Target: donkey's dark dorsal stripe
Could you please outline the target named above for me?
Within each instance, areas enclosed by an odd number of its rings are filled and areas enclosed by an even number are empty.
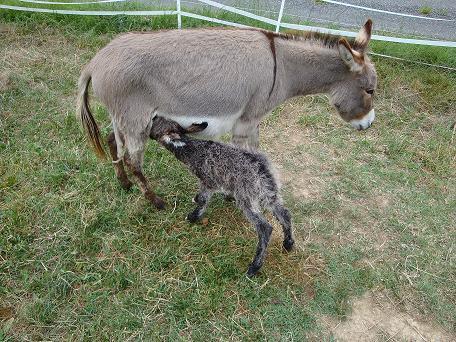
[[[274,62],[273,71],[273,81],[272,86],[269,92],[269,97],[270,97],[274,89],[274,87],[276,82],[277,68],[277,59],[274,39],[277,35],[277,34],[271,31],[267,31],[263,30],[260,32],[263,32],[269,41],[272,54]]]

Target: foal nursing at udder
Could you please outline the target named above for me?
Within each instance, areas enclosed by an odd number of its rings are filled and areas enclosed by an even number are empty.
[[[290,251],[294,243],[291,228],[291,218],[287,209],[283,206],[277,181],[266,157],[257,151],[247,150],[237,146],[211,141],[188,138],[185,134],[200,132],[207,128],[207,122],[192,125],[185,129],[174,121],[156,116],[151,127],[150,137],[156,140],[171,152],[199,178],[200,188],[193,201],[198,205],[186,218],[191,222],[195,222],[201,218],[205,211],[211,197],[214,193],[219,192],[232,196],[249,221],[254,225],[258,235],[258,243],[255,256],[247,271],[248,276],[254,276],[262,266],[272,231],[272,227],[261,212],[266,209],[273,213],[282,226],[284,237],[283,246],[286,251]]]
[[[132,173],[145,197],[160,209],[164,208],[165,202],[155,194],[143,172],[144,147],[150,136],[164,143],[161,136],[153,135],[155,118],[160,117],[161,122],[182,129],[181,133],[194,133],[201,136],[216,137],[231,131],[233,145],[254,149],[258,147],[260,120],[288,98],[325,92],[341,117],[355,128],[361,130],[370,127],[374,120],[373,95],[377,81],[375,69],[366,53],[372,30],[372,22],[368,19],[354,40],[310,32],[301,35],[277,34],[268,31],[252,29],[205,29],[175,30],[125,34],[115,39],[100,51],[84,68],[79,79],[78,115],[98,156],[105,156],[98,127],[89,109],[88,94],[90,81],[95,95],[106,106],[111,118],[113,130],[107,138],[117,178],[123,188],[130,188],[132,184],[126,173],[124,166]],[[284,248],[293,246],[288,212],[277,209],[281,204],[277,186],[266,202],[284,227]],[[257,254],[248,272],[252,276],[261,267],[266,243],[258,227],[268,227],[262,218],[251,214],[242,208],[247,217],[255,224],[259,235]],[[234,153],[233,169],[239,163],[254,163],[259,160],[247,156],[247,150],[241,153]],[[198,202],[199,194],[196,198],[200,211],[208,201]],[[262,167],[269,171],[266,159]],[[206,149],[209,145],[201,144],[200,148]],[[277,203],[271,200],[277,196]]]

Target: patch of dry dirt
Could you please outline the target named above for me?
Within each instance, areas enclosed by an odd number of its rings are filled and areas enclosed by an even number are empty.
[[[0,34],[6,34],[13,30],[13,29],[12,25],[0,24]]]
[[[456,341],[456,336],[453,335],[432,324],[418,320],[409,314],[402,311],[397,306],[392,303],[384,293],[376,293],[368,292],[361,297],[353,300],[352,307],[352,312],[345,321],[337,321],[331,318],[325,317],[322,318],[322,325],[327,328],[329,333],[338,341],[438,341],[445,342]]]
[[[6,73],[0,72],[0,92],[4,92],[4,91],[8,90],[10,83],[10,77],[8,73]]]
[[[298,122],[300,114],[302,113],[302,106],[289,101],[285,106],[279,115],[280,124],[276,123],[262,123],[260,135],[261,139],[261,148],[266,151],[273,164],[276,171],[283,186],[290,189],[295,197],[306,199],[315,199],[319,198],[327,182],[331,176],[322,175],[328,170],[323,163],[316,158],[310,151],[322,151],[323,154],[332,154],[328,147],[322,144],[312,140],[312,129],[304,128]]]
[[[262,123],[260,135],[261,139],[261,148],[266,151],[277,173],[285,191],[290,191],[295,198],[306,201],[319,201],[330,184],[337,180],[337,160],[345,157],[331,148],[329,144],[325,144],[315,138],[320,132],[320,127],[302,125],[299,121],[302,116],[313,112],[325,110],[325,106],[320,103],[313,103],[312,99],[294,99],[286,103],[277,118],[270,120],[266,120]],[[363,215],[363,219],[353,220],[350,231],[345,230],[334,235],[335,243],[340,244],[347,243],[351,244],[360,239],[371,241],[375,250],[381,252],[388,246],[389,238],[385,232],[378,226],[379,222],[370,222],[366,225],[365,221],[369,221],[369,211],[364,209],[371,207],[386,210],[391,204],[392,200],[389,195],[381,193],[366,201],[366,199],[358,201],[338,195],[338,199],[341,204],[341,212],[359,208],[356,215]],[[319,241],[326,244],[332,242],[320,240],[319,236],[314,235],[310,238],[311,242]],[[298,242],[303,246],[309,242],[309,237],[304,237]],[[335,116],[330,120],[339,120],[334,113],[326,113]],[[335,230],[337,230],[337,222],[335,222]],[[327,121],[320,124],[326,125]]]

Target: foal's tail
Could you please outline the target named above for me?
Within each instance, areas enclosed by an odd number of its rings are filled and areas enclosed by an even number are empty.
[[[99,157],[104,159],[107,156],[102,146],[99,129],[95,120],[90,110],[89,106],[88,89],[91,79],[91,75],[87,70],[83,70],[78,83],[78,95],[76,116],[80,121],[89,139],[89,140],[97,155]]]

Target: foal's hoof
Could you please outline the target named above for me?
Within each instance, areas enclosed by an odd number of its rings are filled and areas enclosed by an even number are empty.
[[[225,201],[230,202],[234,202],[235,200],[235,198],[233,196],[229,195],[225,195],[224,197]]]
[[[194,223],[198,221],[200,217],[198,214],[193,211],[187,215],[186,218],[190,223]]]
[[[260,266],[256,266],[252,264],[251,264],[248,269],[247,274],[248,277],[251,278],[257,274],[261,266],[259,267]]]
[[[292,239],[287,239],[289,240],[284,240],[283,243],[283,248],[286,250],[284,251],[290,252],[292,249],[294,245],[294,240]]]
[[[161,210],[165,208],[166,204],[162,199],[158,197],[154,197],[152,200],[153,205],[158,209]]]

